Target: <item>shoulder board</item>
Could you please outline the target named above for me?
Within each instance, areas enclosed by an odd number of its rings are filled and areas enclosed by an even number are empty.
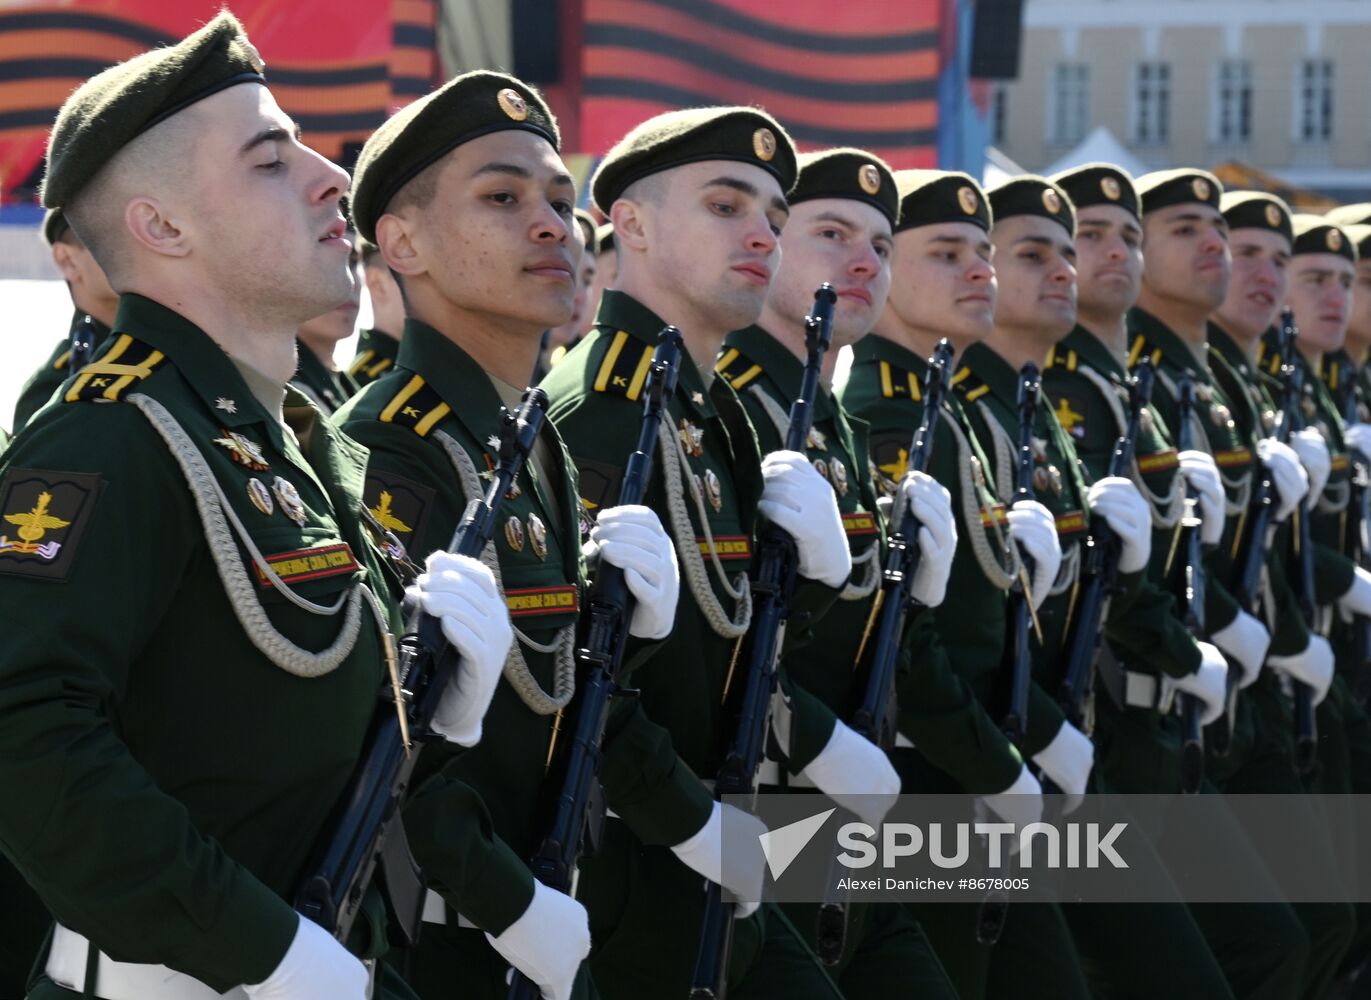
[[[762,367],[743,354],[736,348],[729,348],[716,360],[715,371],[723,377],[735,392],[739,392],[763,373]]]
[[[413,375],[391,399],[382,410],[379,416],[381,422],[408,427],[421,437],[426,436],[436,424],[450,413],[450,408],[433,388],[419,375]]]
[[[963,366],[954,375],[951,380],[954,391],[961,395],[968,402],[973,402],[985,395],[989,391],[989,387],[967,367]]]
[[[369,349],[357,354],[348,370],[349,374],[355,377],[365,370],[375,356],[375,351]]]
[[[1340,384],[1342,371],[1339,361],[1324,361],[1323,381],[1330,392],[1337,392]]]
[[[369,348],[357,356],[354,360],[348,372],[353,378],[364,377],[374,380],[392,366],[393,362],[390,358],[381,358],[377,361],[377,353]]]
[[[922,398],[920,382],[914,373],[882,359],[879,363],[879,374],[882,393],[885,398],[904,398],[919,402]]]
[[[1160,365],[1163,354],[1161,349],[1153,346],[1147,339],[1145,335],[1139,334],[1134,339],[1129,352],[1127,368],[1133,369],[1143,357],[1147,357],[1155,367]]]
[[[1079,362],[1077,352],[1054,345],[1047,359],[1046,368],[1073,372],[1077,369]]]
[[[632,401],[638,400],[650,369],[654,347],[638,340],[625,331],[616,331],[613,336],[592,386],[596,392],[621,395]]]
[[[67,367],[70,361],[71,352],[69,348],[60,354],[54,361],[52,366],[53,370],[59,371]]]
[[[119,334],[111,349],[100,359],[84,367],[64,396],[65,403],[91,400],[118,401],[132,388],[148,376],[166,360],[163,353],[127,334]]]

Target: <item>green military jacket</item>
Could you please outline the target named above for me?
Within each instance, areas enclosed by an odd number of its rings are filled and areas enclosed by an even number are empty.
[[[346,373],[358,389],[379,378],[396,364],[401,342],[396,337],[377,329],[362,329],[359,334],[356,353]]]
[[[301,341],[297,340],[297,350],[298,368],[290,383],[327,414],[332,414],[349,398],[357,392],[359,386],[347,372],[329,370],[313,351]]]
[[[1184,499],[1183,479],[1178,475],[1178,458],[1167,428],[1157,410],[1150,404],[1140,419],[1132,466],[1127,474],[1150,505],[1153,522],[1152,560],[1147,580],[1140,580],[1126,600],[1112,600],[1104,634],[1115,654],[1133,670],[1182,678],[1198,669],[1201,657],[1195,640],[1176,615],[1175,599],[1162,583],[1165,560],[1173,527],[1180,515]],[[1124,382],[1129,372],[1102,341],[1079,325],[1049,355],[1043,374],[1043,390],[1052,402],[1055,416],[1073,443],[1088,483],[1107,476],[1115,444],[1126,429],[1130,394]]]
[[[526,863],[546,831],[545,792],[556,708],[569,697],[575,629],[586,590],[576,473],[554,426],[546,421],[541,440],[552,463],[528,462],[501,508],[492,547],[512,621],[520,636],[483,724],[483,740],[470,750],[444,746],[426,752],[406,813],[406,827],[415,856],[429,880],[454,909],[481,928],[498,935],[523,913],[533,895],[533,880]],[[449,547],[468,501],[484,489],[497,460],[502,404],[493,380],[454,342],[428,325],[409,320],[395,367],[346,404],[333,419],[370,452],[364,498],[373,515],[404,544],[415,562]],[[615,701],[601,771],[610,804],[646,842],[672,844],[685,840],[703,824],[713,801],[707,790],[677,759],[665,734],[651,724],[633,698]],[[563,744],[571,728],[570,714],[562,725]]]
[[[996,494],[995,469],[982,450],[959,396],[950,392],[935,435],[929,474],[949,490],[958,526],[958,543],[947,590],[948,600],[914,622],[908,642],[914,671],[942,684],[941,677],[955,675],[977,704],[951,688],[927,710],[911,698],[901,699],[901,727],[925,756],[972,792],[1000,791],[1015,779],[1023,761],[989,715],[987,706],[999,705],[1004,681],[1001,670],[1007,626],[1006,595],[1014,569],[1006,554],[1005,507]],[[906,468],[910,440],[921,419],[928,364],[913,352],[885,338],[870,334],[853,346],[853,363],[838,398],[846,410],[871,426],[871,456],[880,484],[891,490]],[[1049,743],[1064,717],[1054,699],[1035,684],[1032,688],[1029,715],[1031,732],[1024,749],[1030,756]],[[938,756],[958,752],[961,760],[943,762]],[[979,752],[966,754],[967,745]]]
[[[61,404],[43,410],[0,463],[0,717],[0,783],[8,791],[0,812],[0,844],[55,917],[121,961],[167,964],[221,991],[266,978],[286,951],[298,922],[290,905],[354,767],[386,677],[381,636],[393,624],[389,572],[362,525],[363,450],[330,427],[298,393],[286,397],[286,427],[264,408],[224,351],[192,323],[147,298],[122,297],[114,336],[106,351],[72,381]]]
[[[68,337],[57,344],[45,364],[30,377],[23,387],[16,405],[12,431],[17,434],[43,405],[47,403],[70,374],[70,333],[88,318],[86,313],[78,310],[74,314],[70,324]],[[110,330],[104,324],[90,316],[90,321],[96,331],[95,342],[98,350],[108,337]]]
[[[745,601],[735,597],[751,571],[756,537],[756,506],[763,488],[756,435],[737,397],[722,378],[712,378],[708,385],[688,354],[682,353],[677,389],[669,402],[644,504],[656,511],[674,540],[681,569],[681,588],[674,631],[662,649],[635,676],[648,717],[668,730],[676,750],[697,776],[714,777],[732,732],[723,697],[739,636]],[[602,300],[595,328],[544,379],[552,416],[567,443],[578,469],[582,502],[590,513],[616,502],[625,461],[635,447],[641,424],[641,392],[663,321],[627,294],[609,290]],[[804,689],[791,685],[784,669],[780,680],[793,713],[788,766],[793,773],[803,769],[826,745],[836,721],[833,711]],[[787,650],[807,638],[814,618],[831,607],[838,591],[805,580],[794,597],[787,632]]]

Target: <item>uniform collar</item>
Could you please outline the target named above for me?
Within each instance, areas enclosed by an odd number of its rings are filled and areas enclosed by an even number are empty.
[[[1068,358],[1072,352],[1089,367],[1097,371],[1122,378],[1128,375],[1124,365],[1102,341],[1079,323],[1053,351],[1048,360],[1048,367],[1052,366],[1054,361],[1060,363],[1063,358]]]
[[[1140,308],[1134,307],[1128,314],[1128,327],[1132,340],[1130,344],[1129,364],[1135,364],[1141,355],[1138,349],[1138,338],[1142,337],[1152,350],[1157,350],[1173,365],[1207,381],[1209,374],[1188,343],[1181,339],[1156,317]]]
[[[919,375],[921,379],[927,368],[927,360],[902,345],[882,336],[873,333],[867,335],[853,345],[853,363],[884,361],[888,363]]]
[[[1253,361],[1231,335],[1211,320],[1207,325],[1208,331],[1208,346],[1236,371],[1245,377],[1249,377],[1253,372]]]
[[[784,400],[793,402],[799,395],[803,381],[804,363],[785,345],[762,327],[755,325],[733,332],[725,338],[724,348],[733,348],[759,366],[765,375],[775,386]],[[834,410],[829,392],[820,384],[814,414],[815,421],[831,418]]]
[[[483,442],[492,433],[498,433],[503,402],[491,379],[480,365],[455,342],[427,324],[414,319],[407,319],[397,358],[398,366],[420,375],[451,409],[453,414],[477,440]]]
[[[658,333],[668,324],[647,307],[626,293],[615,290],[606,290],[603,295],[594,325],[613,335],[621,330],[637,341],[655,348]],[[711,398],[713,386],[707,387],[694,359],[682,349],[681,363],[678,368],[677,397],[699,418],[717,418],[718,412]],[[712,364],[714,359],[707,359],[707,364]]]

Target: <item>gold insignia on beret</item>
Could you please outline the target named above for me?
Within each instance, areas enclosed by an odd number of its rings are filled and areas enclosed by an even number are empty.
[[[523,121],[527,119],[529,114],[528,105],[522,96],[512,88],[504,88],[497,93],[497,101],[502,111],[511,119],[515,121]]]
[[[875,195],[879,192],[881,181],[879,172],[875,164],[866,164],[859,168],[858,177],[859,185],[863,191],[869,195]]]
[[[1342,236],[1340,231],[1331,227],[1326,234],[1326,244],[1329,250],[1336,252],[1341,250],[1342,246]]]
[[[1265,218],[1268,225],[1274,228],[1279,228],[1281,221],[1281,215],[1280,211],[1274,204],[1268,203],[1265,208]]]
[[[752,142],[755,155],[764,162],[770,162],[774,157],[777,150],[777,141],[773,132],[768,128],[759,128],[753,133]]]
[[[1121,197],[1122,192],[1121,187],[1117,179],[1111,176],[1106,176],[1101,179],[1101,189],[1103,194],[1111,201],[1118,201]]]
[[[966,215],[976,215],[979,205],[979,200],[971,187],[964,186],[958,189],[957,196],[959,205]]]
[[[1062,208],[1061,200],[1056,191],[1050,188],[1045,188],[1042,193],[1042,201],[1044,206],[1048,212],[1054,215],[1058,214]]]
[[[1210,197],[1210,184],[1203,178],[1197,177],[1192,180],[1192,191],[1197,199],[1201,201],[1208,201]]]
[[[244,37],[240,36],[238,41],[243,48],[254,71],[260,74],[264,72],[266,65],[260,54],[259,50],[248,40]]]

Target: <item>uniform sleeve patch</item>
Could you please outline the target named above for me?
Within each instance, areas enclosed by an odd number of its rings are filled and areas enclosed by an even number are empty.
[[[285,583],[290,584],[354,573],[359,567],[348,544],[344,542],[269,555],[264,558],[273,571]],[[254,566],[260,585],[266,589],[274,586],[259,566]]]
[[[880,479],[879,485],[883,486],[897,484],[903,477],[907,468],[909,454],[908,450],[912,435],[895,432],[873,434],[871,448],[873,461]]]
[[[603,507],[612,506],[617,502],[622,471],[620,467],[598,461],[577,459],[576,463],[579,476],[579,489],[582,505],[593,516]]]
[[[1054,412],[1064,431],[1074,439],[1078,440],[1083,439],[1086,433],[1085,412],[1085,403],[1080,397],[1070,393],[1059,393]]]
[[[101,478],[98,474],[66,472],[35,469],[13,468],[0,481],[0,573],[57,581],[67,578],[100,490]]]
[[[369,471],[366,477],[364,491],[364,502],[370,513],[383,528],[393,533],[409,554],[421,562],[427,553],[415,552],[414,548],[424,536],[424,530],[436,491],[383,471]]]

